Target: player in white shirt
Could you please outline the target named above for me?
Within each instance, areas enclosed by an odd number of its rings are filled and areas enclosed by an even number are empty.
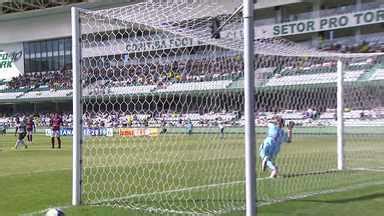
[[[18,135],[17,140],[15,145],[15,149],[16,149],[20,146],[18,145],[24,145],[24,148],[28,148],[29,147],[25,144],[24,139],[26,135],[26,125],[24,121],[25,120],[21,120],[20,122],[19,118],[16,118],[16,125],[15,136]]]

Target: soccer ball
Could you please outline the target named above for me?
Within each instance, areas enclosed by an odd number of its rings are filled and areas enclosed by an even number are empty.
[[[53,208],[49,209],[46,213],[45,216],[65,216],[64,212],[60,209],[58,208]]]

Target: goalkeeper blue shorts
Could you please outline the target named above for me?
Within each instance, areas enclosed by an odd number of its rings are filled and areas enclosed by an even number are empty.
[[[264,157],[270,157],[268,158],[273,159],[277,153],[278,152],[276,148],[275,149],[274,145],[266,143],[264,143],[260,146],[259,151],[259,155],[261,158],[262,159],[266,158]]]

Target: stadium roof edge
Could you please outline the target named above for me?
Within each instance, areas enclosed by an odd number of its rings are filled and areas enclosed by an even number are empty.
[[[38,17],[46,15],[53,14],[69,12],[71,7],[75,7],[87,9],[101,9],[106,8],[117,7],[129,4],[141,2],[141,0],[111,0],[107,1],[89,2],[75,3],[56,7],[41,9],[32,10],[28,11],[14,13],[6,14],[0,14],[0,23],[6,21],[12,20],[25,19],[34,17]]]
[[[285,5],[293,4],[303,2],[307,2],[310,0],[258,0],[255,4],[255,10],[260,9],[275,7]]]
[[[4,21],[22,19],[41,16],[46,15],[57,13],[62,13],[70,10],[71,7],[77,7],[85,9],[99,9],[97,10],[108,8],[112,8],[124,6],[127,4],[138,3],[144,0],[110,0],[108,1],[99,1],[89,2],[75,3],[56,7],[26,11],[22,12],[18,12],[9,14],[0,14],[0,22]],[[312,0],[259,0],[255,5],[255,9],[260,9],[273,7],[291,4],[303,2],[310,2]]]

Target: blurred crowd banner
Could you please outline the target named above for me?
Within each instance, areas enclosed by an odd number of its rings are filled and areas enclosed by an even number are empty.
[[[141,137],[145,136],[150,137],[154,137],[159,136],[160,132],[159,128],[122,128],[120,129],[119,130],[119,136],[126,137]]]
[[[84,135],[87,136],[103,136],[112,137],[113,135],[113,128],[84,128],[83,131]],[[60,136],[72,136],[73,134],[73,129],[71,128],[63,128],[61,129],[60,130]],[[52,130],[50,129],[45,129],[45,135],[47,136],[51,136],[52,132]]]

